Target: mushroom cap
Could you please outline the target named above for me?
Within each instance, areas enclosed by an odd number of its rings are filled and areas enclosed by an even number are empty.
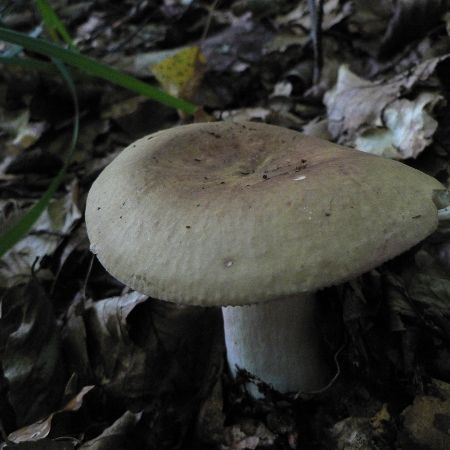
[[[110,274],[134,289],[156,298],[182,303],[205,305],[239,305],[261,302],[311,291],[348,280],[377,266],[410,248],[435,230],[438,222],[437,211],[432,199],[433,191],[444,189],[436,179],[401,163],[357,151],[287,129],[266,124],[219,122],[180,126],[147,136],[130,145],[104,170],[93,184],[87,199],[86,222],[92,250]]]

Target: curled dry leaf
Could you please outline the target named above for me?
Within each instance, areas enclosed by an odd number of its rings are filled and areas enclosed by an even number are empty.
[[[437,129],[438,123],[430,114],[438,103],[443,102],[443,97],[433,92],[423,92],[413,101],[406,99],[396,100],[384,109],[382,115],[384,126],[368,130],[356,138],[355,147],[365,152],[396,159],[415,158],[425,148],[431,144],[433,135]]]
[[[420,64],[410,71],[404,72],[387,81],[372,82],[358,77],[345,66],[341,66],[336,86],[326,94],[324,100],[327,107],[329,130],[333,138],[342,144],[354,146],[361,150],[384,156],[402,159],[418,156],[431,141],[432,136],[437,127],[437,123],[431,115],[434,107],[444,98],[430,88],[421,91],[412,99],[403,98],[420,84],[428,81],[433,74],[439,63],[448,58],[449,54],[445,56],[428,60]]]
[[[94,388],[94,386],[85,386],[80,392],[65,405],[62,409],[50,414],[47,418],[38,421],[30,425],[24,427],[9,434],[8,438],[12,443],[17,443],[41,440],[49,436],[52,428],[52,423],[55,416],[62,412],[78,411],[81,407],[83,403],[83,399],[86,394]]]

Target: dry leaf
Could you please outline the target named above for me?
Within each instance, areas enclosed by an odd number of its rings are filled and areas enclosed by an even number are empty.
[[[29,279],[33,263],[35,270],[39,269],[41,263],[37,259],[42,259],[44,256],[52,254],[66,235],[70,232],[82,216],[77,204],[78,198],[77,184],[73,184],[66,196],[59,199],[53,199],[47,208],[34,225],[31,232],[4,255],[0,262],[0,286],[5,287],[13,286],[18,283]],[[8,202],[2,202],[0,207],[4,208]],[[13,215],[20,215],[20,211],[16,211]]]
[[[5,378],[8,382],[8,400],[16,414],[18,425],[26,424],[50,413],[59,402],[64,388],[64,379],[65,373],[57,325],[52,305],[41,285],[34,280],[24,285],[19,285],[7,290],[1,299],[0,306],[0,343],[1,369]]]
[[[41,440],[47,437],[50,433],[54,416],[62,412],[78,411],[82,405],[84,396],[95,387],[93,386],[85,386],[77,395],[66,404],[64,408],[53,413],[52,413],[46,418],[30,425],[24,427],[9,434],[8,439],[12,442],[17,443],[35,441]]]
[[[134,430],[136,425],[141,417],[142,413],[134,413],[127,411],[110,426],[103,431],[100,435],[95,438],[84,443],[80,448],[80,450],[108,450],[112,449],[117,450],[128,450],[132,448],[138,448],[137,446],[133,445],[131,435]]]
[[[195,95],[197,89],[201,82],[205,71],[206,61],[205,57],[198,47],[186,47],[173,55],[156,64],[151,67],[151,71],[166,91],[175,96],[189,100],[192,100]]]
[[[417,156],[430,142],[437,125],[431,114],[434,107],[442,100],[442,96],[430,88],[423,90],[413,99],[402,99],[420,83],[426,82],[431,76],[439,63],[449,56],[448,55],[428,60],[417,66],[412,70],[400,74],[390,80],[374,82],[362,79],[353,73],[345,66],[341,66],[336,86],[325,95],[324,101],[327,107],[329,130],[333,138],[342,144],[355,146],[361,150],[385,156],[402,159]]]
[[[354,143],[357,149],[380,156],[397,159],[416,158],[431,142],[438,125],[437,121],[430,115],[436,105],[444,100],[442,96],[432,92],[423,92],[413,101],[403,99],[395,101],[385,108],[381,115],[385,126],[369,129],[356,138]]]

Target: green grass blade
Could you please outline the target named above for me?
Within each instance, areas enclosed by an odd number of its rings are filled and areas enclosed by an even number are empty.
[[[75,47],[71,38],[68,32],[63,23],[59,18],[54,10],[50,4],[47,0],[36,0],[37,7],[47,29],[47,30],[54,41],[58,43],[58,34],[62,39],[69,47],[74,49]]]
[[[70,147],[63,167],[53,179],[47,190],[39,200],[18,220],[9,226],[5,232],[0,235],[0,258],[27,234],[31,229],[34,224],[45,210],[54,194],[63,180],[64,176],[73,154],[78,137],[79,127],[79,107],[75,87],[70,75],[65,67],[60,61],[54,60],[55,65],[60,72],[70,90],[74,105],[74,118],[72,136]]]
[[[12,56],[11,57],[7,56],[0,56],[0,64],[11,65],[16,65],[26,69],[33,70],[37,70],[43,72],[53,73],[57,73],[58,71],[53,64],[31,58],[20,57]]]
[[[168,106],[181,110],[186,113],[192,114],[196,111],[197,106],[184,100],[174,97],[160,89],[150,85],[140,80],[88,57],[69,49],[65,49],[41,39],[31,38],[24,34],[0,27],[0,39],[23,47],[34,52],[58,59],[67,64],[77,68],[91,75],[108,81],[150,98]]]

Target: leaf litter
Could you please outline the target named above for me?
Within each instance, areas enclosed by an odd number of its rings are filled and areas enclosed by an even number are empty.
[[[191,120],[160,104],[74,73],[80,104],[81,127],[79,145],[65,179],[49,207],[29,235],[10,250],[0,263],[0,426],[4,448],[55,449],[260,449],[377,449],[446,448],[448,437],[450,386],[450,235],[445,226],[419,246],[352,282],[320,292],[319,305],[323,313],[321,328],[337,377],[324,392],[292,398],[265,388],[266,399],[252,401],[245,389],[249,374],[232,381],[225,366],[220,311],[175,306],[132,292],[111,277],[91,255],[82,216],[86,195],[97,174],[122,148],[143,135]],[[323,68],[317,84],[312,84],[315,61],[309,10],[306,2],[212,2],[166,0],[159,2],[130,0],[112,5],[99,1],[51,2],[80,52],[153,82],[204,107],[195,119],[250,119],[288,127],[383,156],[399,159],[433,175],[448,186],[450,149],[448,5],[442,1],[381,2],[324,0],[322,31]],[[0,75],[0,196],[4,225],[44,192],[60,163],[70,126],[70,98],[54,72],[35,72],[5,64]],[[2,23],[17,30],[41,33],[39,18],[29,6],[7,1],[7,9],[0,9]],[[1,52],[18,51],[17,47],[1,45]]]

